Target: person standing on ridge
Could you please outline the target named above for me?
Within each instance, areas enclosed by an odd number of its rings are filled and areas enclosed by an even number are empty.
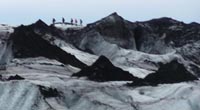
[[[75,25],[77,25],[78,21],[77,23],[77,19],[75,19]]]
[[[56,21],[54,17],[52,20],[53,25],[54,25]]]
[[[80,20],[80,26],[81,24],[81,27],[83,22],[81,18]]]
[[[73,19],[71,17],[71,25],[73,25]]]
[[[65,20],[63,16],[62,19],[62,23],[65,24]]]

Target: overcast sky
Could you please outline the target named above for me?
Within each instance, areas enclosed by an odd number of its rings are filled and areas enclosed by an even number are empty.
[[[166,16],[167,17],[171,17],[178,20],[183,21],[187,23],[195,21],[200,23],[200,0],[0,0],[0,23],[10,24],[14,25],[23,24],[29,24],[34,22],[39,19],[41,19],[47,23],[51,23],[53,17],[60,21],[62,17],[65,17],[66,21],[68,21],[72,18],[83,19],[84,23],[90,23],[100,19],[114,12],[116,12],[123,17],[128,20],[133,21],[142,21]]]

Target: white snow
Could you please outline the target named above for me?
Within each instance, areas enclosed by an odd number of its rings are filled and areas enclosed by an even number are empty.
[[[59,29],[64,30],[71,29],[75,30],[79,30],[85,27],[85,26],[78,25],[74,25],[64,24],[55,24],[55,28],[56,27]]]
[[[12,26],[9,26],[4,24],[0,24],[0,65],[4,65],[8,63],[12,58],[11,45],[12,44],[7,44],[7,40],[8,40],[10,34],[14,32],[14,30]]]
[[[66,45],[60,47],[63,49],[63,50],[73,55],[75,55],[76,58],[88,65],[90,65],[95,62],[98,58],[98,56],[94,55],[81,51],[77,49],[71,45],[70,44],[66,44]]]
[[[0,32],[1,34],[7,32],[11,33],[15,31],[14,30],[13,27],[5,24],[0,24]]]

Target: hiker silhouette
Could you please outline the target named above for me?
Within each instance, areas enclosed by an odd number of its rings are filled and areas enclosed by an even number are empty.
[[[80,20],[80,26],[81,24],[81,27],[83,22],[81,18]]]
[[[64,16],[62,19],[62,22],[64,25],[65,21]]]
[[[73,19],[71,17],[71,25],[73,25]]]
[[[53,25],[54,24],[55,24],[56,21],[54,17],[52,20]]]

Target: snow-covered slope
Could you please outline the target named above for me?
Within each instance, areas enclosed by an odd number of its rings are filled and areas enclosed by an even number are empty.
[[[84,26],[77,25],[65,24],[56,24],[54,25],[57,29],[58,28],[64,31],[68,29],[75,30],[79,30],[84,28]]]
[[[12,54],[11,49],[12,43],[8,43],[8,41],[10,34],[14,32],[14,30],[12,26],[9,26],[4,24],[0,24],[0,65],[4,65],[8,63],[12,58]]]

